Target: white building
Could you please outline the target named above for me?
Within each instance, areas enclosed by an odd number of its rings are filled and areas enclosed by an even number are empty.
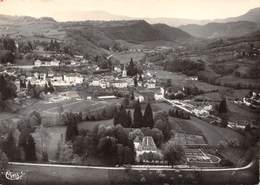
[[[55,59],[51,61],[45,61],[37,60],[34,62],[34,66],[36,67],[47,66],[59,66],[60,65],[60,61],[59,61]]]
[[[125,78],[127,77],[127,71],[125,66],[124,64],[124,68],[122,73],[122,77]]]
[[[82,84],[84,80],[84,77],[80,76],[82,75],[74,74],[67,74],[65,75],[64,76],[64,81],[67,83],[74,84],[74,85],[78,84]]]
[[[35,67],[39,67],[42,66],[42,61],[40,60],[36,60],[35,62],[34,60],[34,65]]]
[[[145,153],[155,153],[161,156],[161,154],[157,148],[152,137],[151,136],[147,136],[143,138],[141,142],[140,139],[138,137],[134,140],[134,144],[136,153],[136,160],[139,161],[140,161],[140,156],[144,154]]]
[[[122,80],[115,80],[111,82],[111,86],[117,88],[127,88],[128,84],[126,81]]]

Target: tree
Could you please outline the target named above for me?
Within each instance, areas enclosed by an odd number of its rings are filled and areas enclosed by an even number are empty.
[[[77,120],[75,116],[71,113],[67,114],[68,118],[67,122],[66,137],[66,141],[73,141],[74,139],[78,134]]]
[[[162,152],[164,156],[164,159],[168,161],[168,163],[172,165],[172,168],[174,164],[181,164],[179,163],[183,160],[183,156],[185,156],[184,149],[180,146],[175,144],[174,142],[170,141],[168,142],[167,142],[163,148]]]
[[[5,152],[10,162],[11,161],[16,161],[18,158],[17,153],[17,149],[15,139],[13,135],[13,130],[9,131],[6,141],[4,141],[3,146],[3,152]]]
[[[138,86],[138,82],[136,77],[134,77],[134,86],[137,87]]]
[[[33,85],[31,89],[29,91],[29,95],[33,98],[39,99],[41,94],[43,91],[42,87],[41,87],[38,85]]]
[[[40,113],[36,111],[34,111],[30,114],[29,119],[30,125],[33,127],[37,127],[41,125],[42,119]]]
[[[132,115],[130,109],[127,114],[127,128],[131,128],[132,126]]]
[[[127,120],[128,122],[128,115],[124,106],[121,105],[119,112],[118,123],[122,125],[123,127],[127,127],[128,125]]]
[[[8,158],[6,154],[2,151],[0,149],[0,169],[1,171],[7,168],[8,164]]]
[[[124,164],[133,164],[135,159],[134,158],[135,155],[134,155],[132,150],[127,146],[125,146],[124,149]]]
[[[220,103],[219,106],[219,111],[217,111],[221,114],[222,113],[227,113],[228,112],[227,103],[225,98],[223,98]]]
[[[162,131],[162,132],[164,136],[164,140],[166,140],[170,139],[171,135],[171,127],[169,123],[168,117],[168,113],[163,111],[164,112],[160,112],[155,115],[154,119],[155,123],[154,128],[157,128]]]
[[[0,62],[1,64],[14,63],[15,59],[15,58],[14,54],[10,51],[9,50],[5,50],[1,51],[0,49]]]
[[[120,124],[119,119],[119,113],[117,109],[116,108],[114,115],[113,121],[114,125]]]
[[[136,104],[135,103],[134,113],[134,117],[133,128],[141,128],[143,125],[143,121],[142,116],[143,118],[142,113],[140,103],[138,100]]]
[[[110,136],[105,136],[107,137],[103,137],[99,140],[98,145],[97,147],[100,155],[107,163],[111,164],[115,164],[117,149],[116,140],[115,138]]]
[[[135,129],[129,133],[129,139],[133,141],[138,137],[141,141],[142,140],[144,136],[144,134],[141,129],[137,128],[139,129]]]
[[[150,103],[148,103],[145,110],[143,118],[143,123],[145,127],[148,127],[153,128],[154,124],[153,115],[152,109]]]
[[[36,156],[36,152],[34,139],[31,134],[30,134],[28,138],[27,139],[24,149],[25,155],[25,161],[32,162],[37,160]]]
[[[0,75],[0,96],[1,94],[0,99],[1,97],[0,102],[1,100],[3,101],[14,98],[15,96],[16,98],[16,87],[12,82],[9,78],[8,80],[8,76],[6,76]]]
[[[117,144],[117,163],[118,165],[122,165],[124,162],[124,146],[121,144]]]
[[[3,50],[8,50],[12,52],[14,52],[16,49],[15,41],[12,39],[8,37],[4,37],[2,40],[3,46]]]
[[[59,151],[59,153],[57,153],[57,158],[60,163],[71,163],[73,159],[73,151],[72,146],[66,143],[62,143],[60,146]]]

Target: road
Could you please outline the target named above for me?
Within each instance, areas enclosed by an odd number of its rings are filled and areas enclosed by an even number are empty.
[[[210,184],[214,183],[219,184],[256,184],[258,181],[258,176],[256,177],[255,173],[251,172],[256,168],[256,163],[252,162],[246,166],[239,168],[186,168],[173,168],[161,166],[162,167],[146,166],[113,167],[76,166],[64,165],[38,164],[26,163],[11,163],[10,161],[6,176],[7,176],[18,180],[9,181],[5,179],[5,184],[11,185],[15,184],[38,185],[47,185],[51,184],[54,185],[58,184],[75,185],[86,184],[93,185],[97,184],[104,185],[133,184],[195,184]]]

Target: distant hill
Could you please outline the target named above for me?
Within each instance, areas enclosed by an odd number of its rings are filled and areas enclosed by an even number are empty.
[[[162,24],[152,25],[142,20],[130,21],[104,21],[106,22],[98,21],[87,21],[78,23],[76,22],[70,22],[62,24],[65,32],[66,32],[65,40],[69,40],[70,43],[74,43],[75,47],[77,47],[82,50],[86,50],[86,45],[88,42],[92,49],[98,48],[102,48],[102,50],[108,50],[116,44],[120,39],[129,43],[140,44],[144,42],[157,41],[181,42],[191,40],[192,36],[177,28],[170,27],[166,25]]]
[[[169,25],[163,24],[155,24],[154,23],[153,28],[159,32],[162,38],[162,40],[171,41],[178,41],[191,39],[192,37],[191,35],[185,32],[180,29],[168,26]]]
[[[217,20],[220,22],[228,22],[243,21],[247,21],[254,22],[258,24],[260,24],[260,7],[257,8],[249,10],[246,14],[236,17],[233,17],[221,20]]]
[[[78,51],[92,55],[98,55],[107,52],[116,45],[120,45],[119,40],[130,43],[139,44],[146,42],[162,41],[173,42],[182,42],[193,38],[192,36],[179,29],[162,24],[152,25],[143,20],[132,20],[110,21],[79,21],[75,22],[71,21],[65,22],[58,22],[52,18],[49,17],[37,18],[25,16],[10,16],[0,15],[0,33],[6,35],[16,38],[28,40],[34,40],[47,41],[51,39],[56,39],[69,45],[72,46],[74,51]]]
[[[209,38],[231,37],[238,37],[243,36],[256,31],[260,28],[257,24],[257,23],[246,21],[240,21],[238,22],[218,23],[209,23],[205,25],[189,25],[178,27],[182,30],[196,37]]]

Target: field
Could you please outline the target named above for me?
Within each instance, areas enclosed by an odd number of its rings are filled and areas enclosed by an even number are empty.
[[[235,139],[239,141],[243,141],[243,136],[236,132],[231,129],[227,128],[223,128],[216,126],[210,124],[204,121],[194,117],[191,117],[191,120],[188,120],[189,123],[201,131],[205,137],[207,141],[210,146],[217,146],[221,140],[223,140],[229,142],[234,140]]]
[[[133,61],[136,62],[137,62],[143,59],[145,55],[144,53],[138,52],[132,52],[130,53],[113,53],[113,57],[117,60],[120,61],[121,64],[126,64],[130,62],[131,58],[133,58]]]
[[[223,89],[227,89],[224,87],[212,85],[208,83],[200,81],[194,81],[190,79],[191,78],[181,73],[164,71],[162,70],[151,70],[150,73],[156,75],[157,78],[159,79],[168,80],[166,79],[171,79],[173,85],[177,87],[182,88],[185,86],[188,86],[193,85],[206,92],[209,92],[218,90]]]

